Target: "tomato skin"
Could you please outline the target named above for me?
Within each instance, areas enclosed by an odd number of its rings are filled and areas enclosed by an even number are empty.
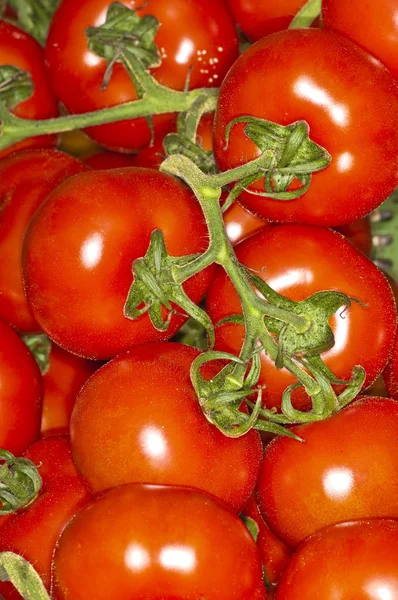
[[[383,597],[395,598],[398,594],[398,576],[397,572],[398,556],[398,521],[386,520],[361,521],[342,524],[327,528],[312,537],[298,549],[283,575],[275,595],[275,600],[300,600],[304,599],[331,600],[335,598],[342,600],[376,600]],[[350,568],[342,568],[347,564]]]
[[[398,403],[391,399],[372,397],[363,397],[339,413],[323,421],[294,427],[294,431],[304,439],[305,443],[293,442],[287,438],[276,438],[267,446],[257,486],[257,496],[260,509],[266,521],[279,538],[287,544],[294,547],[308,537],[326,526],[341,522],[366,518],[398,518],[398,441],[396,433],[398,424]]]
[[[362,301],[366,307],[354,303],[341,317],[341,310],[329,320],[335,335],[335,346],[321,355],[325,362],[339,378],[349,380],[354,365],[362,365],[366,371],[365,389],[375,380],[385,367],[393,345],[396,323],[396,309],[392,291],[383,273],[368,259],[339,234],[328,229],[299,225],[282,225],[269,227],[251,236],[235,248],[238,260],[253,270],[276,291],[295,301],[303,300],[314,293],[323,290],[337,290]],[[207,310],[214,324],[229,315],[242,313],[237,294],[223,271],[219,269],[208,291],[207,298]],[[277,370],[273,362],[262,352],[260,384],[266,386],[263,395],[265,405],[269,407],[280,407],[283,390],[297,380],[285,369]],[[238,354],[243,341],[243,325],[224,324],[216,328],[216,348]],[[308,408],[308,400],[302,390],[296,390],[293,395],[297,402],[296,406]]]
[[[81,479],[72,458],[69,435],[55,435],[37,441],[30,445],[23,454],[23,457],[32,461],[38,468],[43,484],[41,493],[46,492],[54,486],[63,481],[74,478]]]
[[[32,443],[39,437],[40,429],[42,385],[40,371],[33,357],[24,343],[14,331],[4,322],[0,321],[0,447],[9,451],[18,456]]]
[[[104,170],[124,167],[133,166],[138,166],[134,164],[135,155],[125,154],[113,152],[105,151],[101,151],[92,155],[85,159],[85,163],[95,170]]]
[[[43,400],[41,430],[42,435],[51,435],[69,432],[69,424],[72,411],[78,393],[83,385],[98,367],[99,363],[82,358],[67,352],[55,344],[52,345],[49,362],[49,368],[43,377]]]
[[[224,214],[224,221],[226,230],[228,237],[233,245],[234,246],[242,241],[252,234],[270,225],[268,222],[252,214],[236,201]]]
[[[204,417],[189,377],[189,367],[199,353],[196,349],[178,344],[163,343],[137,347],[117,357],[96,372],[85,385],[78,396],[71,419],[71,436],[72,452],[77,467],[94,494],[122,484],[142,482],[171,485],[183,485],[198,488],[217,497],[232,510],[240,512],[255,486],[262,454],[261,443],[257,432],[253,431],[238,439],[227,438]]]
[[[254,44],[238,58],[223,81],[220,92],[214,130],[214,151],[218,165],[223,171],[255,158],[260,154],[259,148],[245,136],[242,124],[235,125],[231,132],[228,148],[225,150],[225,131],[229,122],[238,116],[250,115],[286,125],[302,119],[309,123],[311,139],[327,149],[333,158],[326,169],[313,175],[310,188],[301,198],[291,201],[277,201],[243,192],[239,199],[244,206],[260,216],[278,222],[295,222],[318,225],[335,226],[354,221],[366,215],[383,201],[397,185],[398,147],[398,84],[389,71],[371,56],[338,33],[315,29],[296,29],[273,34]],[[268,93],[258,94],[259,85]],[[378,166],[376,170],[374,159],[376,154]],[[364,131],[368,143],[363,143]]]
[[[181,326],[186,318],[174,315],[168,332],[159,332],[152,326],[147,313],[134,322],[124,317],[123,308],[133,278],[131,269],[134,260],[146,254],[152,231],[157,228],[163,231],[167,249],[172,256],[187,255],[204,251],[207,245],[207,230],[200,207],[193,195],[185,186],[171,177],[153,170],[132,168],[83,173],[62,184],[49,197],[45,205],[38,211],[26,237],[24,271],[27,293],[34,315],[42,327],[56,343],[71,352],[89,358],[107,359],[138,343],[169,339]],[[193,301],[198,302],[206,291],[214,271],[210,268],[189,280],[183,287]],[[52,258],[43,262],[43,256]]]
[[[178,600],[206,598],[206,600],[265,600],[265,594],[259,557],[253,540],[241,520],[210,497],[187,488],[144,485],[127,485],[116,489],[100,497],[79,513],[67,527],[59,540],[54,559],[54,600],[82,599],[104,600],[110,598],[117,600],[146,598]],[[214,555],[217,555],[217,565],[214,569]]]
[[[27,300],[22,279],[22,255],[23,241],[29,225],[37,209],[46,199],[47,195],[63,181],[75,174],[89,169],[77,159],[55,150],[28,150],[21,153],[17,153],[0,161],[0,203],[1,209],[0,232],[0,318],[7,322],[21,332],[27,333],[40,331],[40,327],[33,315]]]
[[[371,258],[372,254],[372,234],[370,220],[368,217],[347,224],[335,229],[342,234],[359,250],[367,257]]]
[[[392,0],[382,0],[376,3],[368,0],[355,7],[343,0],[323,0],[322,5],[322,12],[323,26],[327,29],[332,29],[340,32],[368,51],[384,63],[394,76],[398,78],[398,61],[397,56],[398,42],[398,25],[396,17],[396,3]]]
[[[122,4],[131,9],[140,7],[139,15],[152,14],[162,23],[155,39],[162,57],[162,64],[152,72],[154,77],[161,83],[174,89],[183,90],[190,66],[193,66],[190,76],[190,88],[217,86],[238,55],[238,37],[231,17],[223,0],[154,0],[144,6],[140,0],[123,0]],[[88,26],[102,24],[112,0],[63,0],[55,14],[50,30],[45,53],[51,84],[57,96],[71,113],[79,113],[124,103],[136,99],[135,88],[125,70],[120,64],[115,65],[109,85],[105,91],[100,90],[106,66],[106,61],[88,51],[85,31]],[[150,131],[145,118],[141,118],[88,129],[88,133],[102,145],[115,149],[137,150],[150,142]],[[171,114],[154,117],[155,131],[160,132],[170,122]]]
[[[292,20],[305,3],[305,0],[278,0],[278,2],[264,2],[261,0],[227,0],[228,5],[235,20],[242,32],[252,41],[256,41],[275,32],[287,29]]]
[[[37,42],[28,34],[8,21],[0,19],[0,65],[11,65],[30,73],[34,86],[34,91],[31,97],[15,106],[12,111],[17,117],[28,119],[46,119],[58,116],[58,106],[57,101],[48,84],[44,62],[43,50]],[[48,135],[30,138],[12,145],[0,152],[0,159],[17,150],[30,147],[51,147],[55,145],[56,137]]]

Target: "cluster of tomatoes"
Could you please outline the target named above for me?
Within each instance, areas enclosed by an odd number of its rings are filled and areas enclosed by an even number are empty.
[[[254,160],[263,152],[261,126],[250,137],[244,121],[227,128],[236,117],[254,117],[287,126],[302,120],[309,124],[310,138],[331,155],[330,166],[312,175],[310,188],[300,199],[284,201],[262,196],[264,181],[251,182],[224,216],[225,227],[239,261],[288,298],[298,302],[321,290],[334,289],[358,301],[329,318],[336,343],[321,355],[339,390],[358,364],[367,373],[360,399],[326,420],[295,426],[293,430],[302,440],[262,435],[253,429],[241,437],[227,437],[205,418],[190,379],[190,367],[201,351],[173,339],[187,319],[181,310],[171,311],[167,331],[155,329],[145,311],[134,321],[125,317],[124,305],[133,280],[132,263],[146,254],[153,230],[161,229],[170,257],[205,253],[210,233],[195,196],[184,183],[158,169],[164,157],[163,137],[177,129],[177,117],[166,110],[149,120],[143,117],[90,127],[74,142],[49,134],[14,143],[0,153],[0,447],[37,465],[43,483],[40,492],[25,508],[0,517],[0,553],[15,552],[34,566],[52,600],[394,600],[398,598],[398,401],[398,347],[395,343],[396,318],[395,285],[371,260],[370,214],[398,187],[398,0],[351,3],[346,0],[323,0],[321,20],[310,28],[286,29],[305,0],[148,0],[121,0],[121,4],[140,15],[154,15],[160,23],[155,38],[162,63],[149,71],[160,84],[177,90],[220,87],[216,113],[202,116],[197,131],[197,144],[213,154],[221,172]],[[61,104],[68,114],[86,113],[136,100],[140,93],[123,65],[116,62],[105,86],[106,60],[88,48],[86,29],[103,25],[112,0],[60,0],[51,22],[45,48],[17,25],[12,2],[0,24],[0,98],[19,118],[40,120],[58,117]],[[184,291],[195,304],[202,302],[216,329],[216,349],[239,356],[245,327],[229,317],[243,312],[238,293],[222,268],[211,265],[184,282]],[[265,351],[260,353],[263,408],[280,411],[284,390],[297,381],[287,368],[277,368]],[[6,599],[45,600],[32,592],[22,596],[0,570],[0,597]],[[33,87],[27,98],[17,78],[9,80],[9,65],[29,74]],[[293,406],[305,412],[311,405],[302,387],[293,392]],[[210,363],[203,369],[208,380],[216,375],[221,365]],[[238,31],[252,42],[240,53]]]

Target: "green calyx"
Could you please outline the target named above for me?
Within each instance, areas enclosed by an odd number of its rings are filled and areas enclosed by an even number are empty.
[[[51,600],[38,574],[32,565],[21,556],[11,552],[0,552],[0,581],[5,582],[11,582],[24,600]]]
[[[86,31],[89,50],[105,59],[108,65],[103,83],[104,88],[108,85],[112,72],[113,67],[116,62],[123,62],[124,57],[134,57],[146,68],[159,66],[161,61],[157,47],[154,41],[159,25],[158,20],[151,15],[139,16],[136,10],[132,10],[120,3],[116,2],[109,7],[105,23],[98,27],[89,27]]]
[[[36,466],[28,459],[16,457],[8,451],[0,449],[0,503],[1,501],[0,515],[8,515],[28,506],[37,496],[42,486],[42,481]]]
[[[237,194],[234,187],[235,197],[244,189],[251,194],[258,195],[277,200],[293,200],[302,196],[308,191],[311,183],[312,174],[327,167],[331,161],[331,156],[326,150],[311,140],[309,136],[309,125],[304,121],[299,121],[287,126],[283,126],[269,121],[250,116],[241,116],[230,122],[226,129],[226,145],[228,146],[231,130],[237,123],[245,123],[244,133],[260,150],[264,159],[258,170],[243,177],[237,184]],[[249,188],[250,185],[259,180],[263,180],[263,190]],[[299,180],[303,186],[293,190],[289,189],[294,180]]]
[[[8,4],[16,11],[18,19],[17,25],[34,37],[43,47],[46,42],[49,27],[54,13],[61,0],[8,0]]]
[[[153,230],[149,247],[145,257],[135,260],[132,267],[134,280],[128,294],[124,309],[124,314],[127,319],[135,320],[147,313],[154,327],[159,331],[165,332],[169,329],[172,316],[177,313],[177,306],[180,314],[195,318],[207,331],[210,345],[214,345],[214,329],[208,314],[192,302],[181,286],[176,284],[172,275],[173,267],[182,266],[195,259],[195,255],[179,257],[173,257],[168,254],[162,232],[158,230]]]
[[[29,349],[33,355],[40,369],[42,375],[45,375],[48,371],[50,365],[49,363],[52,344],[50,339],[44,334],[28,334],[22,336],[21,335],[22,339]]]
[[[2,65],[0,68],[0,101],[10,110],[20,103],[30,98],[34,91],[33,83],[29,73],[11,65]]]

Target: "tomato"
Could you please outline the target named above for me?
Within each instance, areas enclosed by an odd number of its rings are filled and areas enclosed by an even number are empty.
[[[40,371],[33,357],[24,343],[14,331],[6,324],[0,321],[0,447],[18,455],[40,436],[41,396],[42,392]]]
[[[382,61],[394,75],[398,78],[398,61],[397,57],[398,43],[398,26],[396,14],[397,7],[394,0],[382,0],[378,2],[362,2],[354,9],[353,5],[342,0],[322,0],[322,14],[323,24],[325,28],[339,31]]]
[[[300,600],[306,598],[316,598],[320,600],[331,600],[335,598],[342,600],[368,600],[395,599],[398,594],[398,522],[391,520],[374,520],[340,524],[326,529],[311,538],[299,548],[283,575],[274,600]]]
[[[261,0],[227,0],[228,5],[236,22],[241,30],[250,40],[255,41],[270,34],[287,28],[297,13],[303,6],[306,0],[278,0],[278,2],[264,2]]]
[[[323,527],[340,522],[365,518],[398,518],[398,498],[396,492],[398,484],[398,439],[396,434],[398,423],[398,403],[390,398],[364,397],[330,418],[320,422],[297,426],[292,429],[304,439],[304,444],[284,437],[274,439],[266,448],[257,487],[257,495],[260,509],[266,521],[280,539],[291,546],[295,546]]]
[[[34,463],[38,468],[43,484],[41,493],[47,492],[52,487],[60,482],[73,478],[80,479],[80,476],[73,461],[70,446],[70,439],[68,435],[55,435],[37,441],[28,447],[23,454],[23,457],[28,459]]]
[[[246,238],[253,233],[268,226],[268,222],[254,215],[244,208],[237,202],[234,203],[224,214],[224,221],[227,235],[234,246]]]
[[[83,173],[67,181],[56,189],[37,213],[27,235],[25,246],[25,278],[27,293],[35,318],[54,341],[69,351],[88,358],[110,358],[134,345],[142,342],[169,339],[181,326],[186,318],[180,315],[173,315],[169,330],[165,332],[156,331],[146,313],[134,322],[124,317],[123,308],[133,278],[131,269],[134,260],[146,254],[152,231],[157,228],[163,231],[168,252],[175,257],[203,251],[207,245],[207,231],[200,207],[190,190],[173,178],[153,170],[132,168]],[[199,301],[209,285],[214,270],[208,269],[188,281],[183,287],[195,303]]]
[[[214,495],[237,513],[241,510],[254,488],[261,459],[261,443],[257,432],[253,431],[240,438],[232,439],[225,436],[204,418],[189,376],[190,365],[199,353],[196,349],[179,344],[165,343],[136,347],[129,352],[118,356],[96,372],[85,385],[78,396],[71,419],[71,439],[73,456],[78,469],[94,494],[122,484],[142,482],[157,484],[183,485],[198,488]]]
[[[115,489],[100,497],[79,513],[67,527],[59,540],[54,557],[54,600],[74,599],[119,600],[145,598],[171,598],[178,600],[206,598],[206,600],[265,600],[265,591],[262,579],[261,565],[254,541],[240,519],[210,497],[190,489],[165,486],[129,485]],[[213,563],[216,555],[218,564]]]
[[[384,372],[384,377],[388,392],[392,398],[398,399],[398,337],[396,337],[392,353],[391,358]]]
[[[0,20],[0,66],[7,65],[16,67],[30,74],[34,88],[33,94],[28,98],[14,106],[12,112],[20,118],[31,119],[45,119],[54,117],[58,115],[58,108],[57,101],[52,92],[48,83],[44,62],[43,51],[39,44],[28,34],[8,21]],[[18,149],[33,147],[50,147],[55,145],[56,140],[55,136],[39,136],[41,137],[30,138],[12,145],[0,152],[0,157],[3,157]]]
[[[85,163],[95,170],[101,170],[112,169],[121,167],[134,166],[135,164],[135,156],[133,155],[119,153],[106,151],[101,151],[92,155],[85,159]]]
[[[51,435],[69,432],[69,423],[74,404],[78,393],[83,385],[99,366],[97,362],[87,360],[67,352],[55,344],[52,344],[49,360],[49,368],[43,377],[43,400],[41,430],[42,435]]]
[[[398,184],[398,84],[388,70],[371,56],[338,33],[314,29],[298,29],[276,33],[261,40],[244,52],[234,64],[222,83],[215,120],[214,149],[217,162],[222,171],[231,168],[258,157],[261,151],[244,133],[244,124],[238,124],[233,127],[227,149],[225,149],[225,133],[227,125],[236,117],[250,115],[285,125],[301,120],[308,122],[312,140],[328,150],[332,157],[331,165],[313,175],[310,189],[299,199],[288,201],[273,200],[243,192],[239,198],[242,204],[258,215],[273,221],[335,226],[354,221],[366,215],[383,201]],[[255,187],[261,188],[259,181]]]
[[[365,389],[377,378],[384,368],[391,352],[396,324],[396,309],[392,291],[383,273],[368,259],[339,234],[328,229],[299,225],[281,225],[267,228],[251,236],[236,247],[238,260],[253,270],[277,292],[295,301],[300,301],[321,290],[337,290],[360,300],[365,306],[353,302],[348,310],[341,309],[329,321],[335,336],[335,346],[321,355],[325,363],[340,379],[349,380],[354,365],[362,365],[366,371]],[[215,324],[228,315],[241,313],[240,301],[230,281],[220,268],[207,293],[207,311]],[[262,352],[260,384],[265,385],[264,402],[268,407],[280,407],[283,390],[297,380],[285,369],[277,369],[269,357]],[[243,325],[223,324],[216,328],[216,348],[238,354],[243,341]],[[293,395],[301,406],[309,407],[303,390],[297,390]]]
[[[253,493],[242,512],[244,516],[248,517],[254,521],[258,528],[258,535],[256,541],[267,580],[271,584],[277,584],[283,571],[289,563],[291,559],[291,552],[289,548],[275,536],[263,519],[257,504],[255,493]]]
[[[370,220],[368,217],[364,218],[336,228],[336,230],[343,234],[351,243],[367,257],[371,258],[372,254],[372,236]]]
[[[137,9],[139,15],[152,14],[160,21],[160,27],[155,39],[162,58],[161,66],[152,71],[155,77],[162,85],[183,91],[189,72],[191,88],[217,86],[238,55],[238,37],[231,17],[223,0],[152,0],[147,4],[134,0],[123,0],[122,4],[131,9]],[[51,24],[45,53],[51,84],[57,96],[71,113],[81,113],[127,102],[137,98],[135,88],[124,68],[119,64],[115,65],[111,79],[105,91],[100,90],[106,67],[106,61],[88,50],[85,29],[93,25],[98,26],[104,23],[107,10],[111,4],[112,0],[62,0]],[[114,149],[136,150],[145,146],[150,140],[150,130],[144,118],[95,127],[89,130],[89,134],[101,144]],[[159,132],[170,122],[170,115],[154,117],[155,131]]]
[[[1,209],[0,232],[0,318],[22,332],[31,332],[40,331],[40,327],[32,313],[27,300],[22,279],[22,248],[26,231],[36,211],[45,200],[48,194],[63,181],[73,175],[89,169],[85,165],[76,159],[55,150],[28,150],[8,157],[0,162],[0,205]]]

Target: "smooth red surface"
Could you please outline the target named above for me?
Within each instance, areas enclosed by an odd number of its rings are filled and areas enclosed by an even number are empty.
[[[52,435],[56,433],[68,433],[71,414],[76,400],[77,395],[83,385],[99,366],[97,362],[88,360],[77,356],[67,352],[55,344],[52,344],[49,363],[49,369],[43,377],[43,400],[41,430],[42,435]]]
[[[302,443],[283,437],[277,438],[271,442],[265,450],[263,463],[257,486],[257,495],[260,509],[266,521],[276,534],[289,545],[296,546],[309,536],[326,526],[341,522],[365,518],[398,518],[398,439],[397,435],[398,419],[398,403],[394,400],[384,398],[364,397],[339,413],[321,422],[298,426],[292,429],[306,441]]]
[[[224,220],[226,232],[233,246],[239,243],[255,232],[270,225],[268,222],[252,214],[236,201],[224,214]]]
[[[34,91],[31,97],[15,106],[12,112],[19,117],[27,119],[46,119],[58,116],[58,106],[57,101],[51,90],[47,79],[42,48],[32,37],[6,20],[0,20],[0,65],[11,65],[30,73],[34,87]],[[0,152],[0,158],[5,156],[18,149],[33,147],[50,147],[55,145],[56,136],[39,136],[16,143]]]
[[[396,324],[396,311],[394,298],[388,282],[380,270],[341,235],[328,229],[297,225],[281,225],[267,228],[251,236],[236,247],[238,260],[252,269],[276,291],[292,300],[301,301],[318,291],[333,290],[342,292],[353,298],[358,298],[365,306],[352,302],[351,307],[343,313],[340,309],[329,321],[335,336],[335,346],[321,355],[325,362],[339,378],[349,380],[354,365],[362,365],[367,373],[364,389],[372,383],[384,369],[392,349]],[[229,279],[220,268],[207,293],[207,310],[215,324],[228,315],[241,313],[240,301]],[[297,380],[285,369],[278,370],[268,356],[262,353],[260,383],[265,386],[263,396],[265,405],[280,407],[283,390]],[[216,348],[238,354],[243,341],[243,325],[224,324],[216,328]],[[297,389],[293,394],[302,406],[308,406],[304,393]]]
[[[42,389],[40,372],[35,360],[24,343],[14,331],[6,324],[0,321],[0,448],[8,450],[17,456],[40,436],[41,401]]]
[[[377,2],[370,0],[363,0],[359,3],[354,4],[345,0],[322,0],[322,14],[323,24],[325,28],[339,31],[382,61],[391,71],[398,78],[398,33],[397,6],[395,0],[381,0]]]
[[[83,161],[92,168],[96,170],[112,169],[117,168],[130,166],[134,166],[135,155],[118,153],[114,152],[105,151],[101,151],[92,155],[87,158]]]
[[[35,332],[41,329],[34,317],[29,306],[24,289],[22,274],[22,251],[24,238],[29,225],[36,211],[44,202],[50,192],[66,179],[89,168],[77,159],[55,150],[28,150],[8,157],[0,162],[0,208],[1,212],[0,227],[0,317],[22,333]]]
[[[199,353],[196,349],[178,344],[153,344],[139,347],[117,357],[96,372],[80,392],[71,418],[71,440],[73,456],[77,467],[94,494],[125,483],[145,483],[192,486],[214,495],[237,513],[241,510],[252,492],[256,482],[262,455],[260,437],[254,430],[240,438],[234,439],[226,437],[204,417],[189,377],[189,367]]]
[[[206,600],[264,600],[265,596],[260,559],[254,542],[246,528],[237,516],[224,509],[220,504],[208,496],[186,488],[140,485],[127,485],[114,490],[102,496],[81,512],[65,530],[57,547],[54,560],[54,599],[92,600],[134,600],[144,598],[179,600],[206,598]]]
[[[239,199],[248,208],[264,218],[280,222],[297,222],[320,225],[335,226],[351,222],[366,215],[383,201],[398,184],[398,83],[387,69],[366,52],[338,33],[315,29],[300,29],[276,33],[257,42],[242,54],[227,74],[221,87],[215,122],[214,149],[218,165],[222,171],[242,164],[259,156],[260,149],[245,136],[243,123],[232,128],[228,149],[225,151],[225,130],[229,122],[238,116],[253,115],[285,126],[304,119],[309,125],[311,139],[327,149],[332,157],[332,162],[326,169],[313,175],[311,186],[302,198],[290,201],[277,201],[243,192]]]
[[[391,520],[374,520],[342,524],[324,530],[311,538],[299,548],[285,572],[275,594],[275,600],[302,600],[306,599],[329,600],[336,598],[340,600],[368,600],[395,599],[398,595],[398,522]]]
[[[183,90],[189,71],[190,75],[190,88],[217,87],[231,65],[238,56],[238,39],[232,18],[223,0],[151,0],[146,4],[138,0],[123,0],[122,4],[132,9],[139,8],[138,15],[151,14],[158,19],[161,25],[155,39],[162,58],[161,66],[153,70],[153,74],[159,82],[174,89]],[[85,31],[88,26],[98,26],[104,23],[107,10],[112,0],[62,0],[51,25],[45,53],[51,84],[57,96],[65,105],[70,112],[79,113],[119,104],[136,99],[135,88],[121,64],[115,65],[109,85],[105,91],[100,90],[106,67],[106,61],[88,50]],[[150,142],[150,130],[144,118],[90,128],[88,133],[102,145],[116,149],[137,150]],[[159,132],[170,122],[171,114],[154,118],[155,131]]]
[[[192,193],[179,181],[153,170],[132,167],[107,171],[95,171],[79,175],[60,186],[50,195],[46,204],[38,211],[27,235],[25,247],[25,278],[28,297],[36,319],[54,341],[69,351],[88,358],[109,358],[139,343],[169,339],[181,326],[186,318],[179,315],[172,316],[170,329],[166,333],[155,330],[146,313],[134,322],[123,315],[124,303],[133,280],[132,265],[134,260],[146,254],[152,231],[157,228],[163,231],[168,252],[174,256],[182,256],[204,251],[208,244],[206,227],[200,207]],[[183,287],[193,301],[199,302],[209,285],[213,272],[212,267],[189,280]]]

